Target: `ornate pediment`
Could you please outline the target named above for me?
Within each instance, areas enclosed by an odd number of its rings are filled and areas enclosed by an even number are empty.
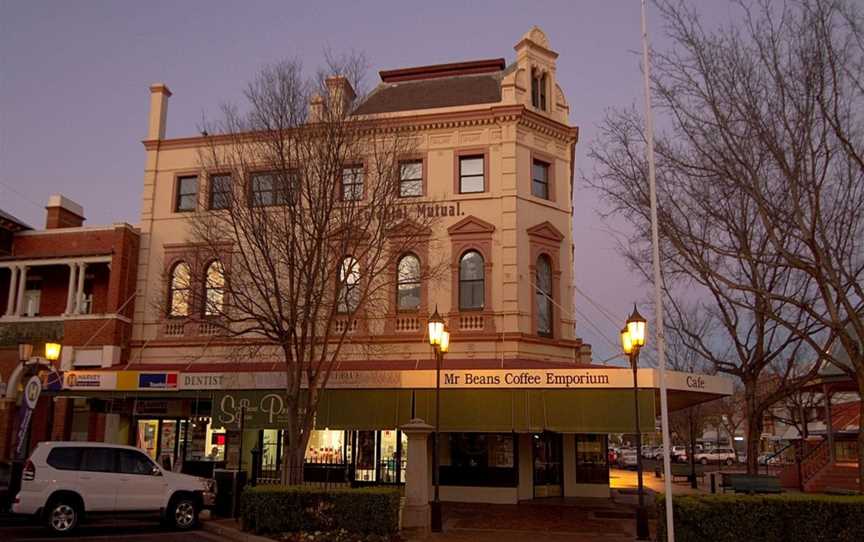
[[[432,232],[431,228],[427,225],[418,223],[409,219],[400,221],[388,229],[387,236],[394,237],[419,237],[430,236]]]
[[[468,216],[448,228],[448,232],[451,236],[458,235],[491,234],[495,229],[494,225],[491,224],[473,216]]]
[[[527,232],[530,236],[538,237],[555,242],[560,242],[564,239],[564,235],[553,225],[550,222],[546,221],[528,229]]]

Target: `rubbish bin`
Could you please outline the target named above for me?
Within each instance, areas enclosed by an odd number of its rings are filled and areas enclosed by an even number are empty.
[[[221,469],[214,469],[214,477],[217,488],[216,503],[214,509],[214,513],[222,517],[237,517],[239,514],[239,497],[246,483],[247,477],[247,473],[244,471]]]

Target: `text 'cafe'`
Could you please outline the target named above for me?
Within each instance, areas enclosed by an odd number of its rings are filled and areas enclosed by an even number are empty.
[[[551,496],[609,496],[608,434],[634,432],[632,371],[620,367],[552,369],[446,370],[441,372],[440,438],[439,449],[442,500],[506,503]],[[65,374],[59,395],[77,398],[73,431],[95,412],[104,417],[106,441],[136,445],[173,470],[207,475],[217,469],[251,470],[253,449],[261,450],[261,476],[278,478],[281,467],[282,429],[285,423],[284,374],[278,372],[74,371]],[[334,371],[322,396],[306,455],[305,479],[357,485],[404,483],[407,467],[407,438],[400,429],[414,418],[435,425],[435,372],[431,370]],[[732,394],[732,381],[723,377],[666,371],[670,411]],[[659,372],[654,369],[638,369],[640,423],[642,432],[653,432],[659,409]]]

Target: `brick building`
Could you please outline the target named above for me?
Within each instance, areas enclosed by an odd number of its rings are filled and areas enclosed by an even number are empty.
[[[18,344],[34,344],[34,354],[41,354],[46,340],[62,344],[62,353],[55,369],[62,371],[84,368],[109,367],[127,360],[134,303],[139,244],[139,234],[136,228],[124,223],[105,226],[84,226],[84,210],[80,205],[61,195],[52,195],[48,202],[44,229],[34,229],[6,213],[0,213],[0,355],[0,381],[4,392],[0,404],[0,459],[8,457],[11,435],[8,427],[14,423],[18,389],[27,370],[19,359]],[[31,443],[49,438],[69,438],[73,428],[71,424],[74,399],[46,397],[40,399],[31,429]],[[105,434],[89,431],[86,426],[76,431],[101,440]],[[82,412],[80,424],[90,424],[88,414]]]

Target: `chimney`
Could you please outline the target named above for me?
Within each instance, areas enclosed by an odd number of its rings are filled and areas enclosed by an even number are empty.
[[[50,195],[46,209],[46,229],[55,229],[81,227],[85,221],[83,207],[77,203],[59,194]]]
[[[318,94],[314,94],[310,99],[308,118],[310,122],[320,122],[324,116],[324,99]]]
[[[331,76],[325,80],[329,92],[328,100],[329,105],[340,116],[347,114],[351,110],[351,106],[356,96],[354,89],[346,77],[342,76]]]
[[[168,99],[172,94],[166,85],[162,83],[158,83],[150,86],[151,97],[150,101],[149,124],[148,129],[147,140],[161,140],[165,138]]]

